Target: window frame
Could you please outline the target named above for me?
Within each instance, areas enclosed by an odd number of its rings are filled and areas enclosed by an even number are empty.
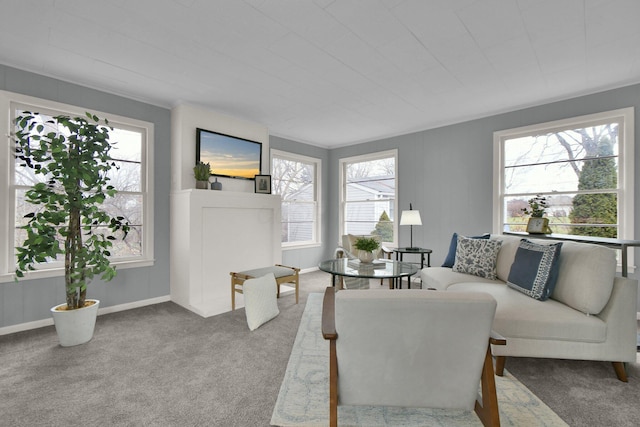
[[[270,168],[272,175],[274,170],[273,165],[274,158],[279,158],[285,160],[313,165],[314,169],[313,190],[315,207],[314,211],[315,217],[313,228],[314,237],[312,240],[295,242],[281,242],[281,246],[283,250],[292,249],[297,249],[307,247],[318,247],[322,245],[321,231],[322,229],[321,204],[321,180],[322,160],[317,158],[275,149],[270,149]],[[281,204],[283,203],[281,198]]]
[[[393,234],[394,238],[394,242],[383,242],[395,247],[398,247],[398,226],[399,218],[396,218],[398,213],[398,190],[399,186],[398,179],[398,149],[392,149],[383,151],[348,157],[339,159],[339,225],[339,232],[338,241],[341,242],[341,236],[346,234],[345,220],[346,214],[346,206],[347,202],[345,199],[347,191],[346,168],[348,164],[379,160],[392,157],[394,158],[394,177],[395,181],[394,206]]]
[[[13,140],[11,136],[15,131],[11,118],[16,107],[24,107],[30,110],[72,115],[83,117],[87,111],[107,119],[113,127],[142,132],[141,173],[141,190],[143,215],[142,224],[142,251],[141,256],[117,258],[112,261],[113,265],[120,269],[150,266],[154,264],[154,226],[153,222],[154,212],[154,165],[153,161],[154,129],[153,123],[76,106],[0,90],[0,113],[4,119],[0,121],[0,134],[5,135],[5,143],[0,151],[0,165],[7,172],[0,174],[0,200],[6,200],[4,207],[0,209],[0,227],[6,238],[4,244],[0,246],[0,283],[13,281],[15,277],[15,249],[14,245],[15,213],[15,194],[17,189],[25,186],[14,184],[15,162],[13,152]],[[25,280],[64,276],[64,266],[59,263],[52,263],[25,273]]]
[[[505,158],[504,149],[506,140],[530,135],[556,132],[562,130],[586,127],[594,124],[594,122],[615,121],[619,123],[618,138],[618,185],[617,193],[618,197],[618,239],[632,240],[634,236],[634,143],[634,106],[620,109],[596,113],[509,129],[494,132],[493,141],[494,174],[493,179],[493,222],[492,227],[493,233],[502,234],[504,230],[505,216],[504,204],[505,194]],[[629,262],[633,263],[633,254],[629,254]]]

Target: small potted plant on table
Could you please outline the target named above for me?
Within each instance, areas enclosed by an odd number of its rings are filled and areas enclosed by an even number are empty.
[[[357,255],[359,259],[362,263],[371,263],[374,258],[374,252],[380,247],[380,243],[377,238],[371,237],[361,237],[355,240],[354,246],[358,251]]]

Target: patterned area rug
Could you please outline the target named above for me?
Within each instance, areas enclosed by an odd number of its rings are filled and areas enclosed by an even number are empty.
[[[271,420],[271,424],[277,426],[328,426],[329,405],[328,384],[329,344],[322,338],[321,327],[322,294],[315,293],[309,295]],[[339,426],[483,426],[473,411],[385,407],[352,406],[339,406]],[[501,426],[568,426],[565,422],[515,378],[505,371],[505,377],[496,377],[496,382],[501,422]]]

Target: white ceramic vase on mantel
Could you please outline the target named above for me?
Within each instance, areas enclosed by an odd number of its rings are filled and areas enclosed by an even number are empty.
[[[66,307],[66,303],[55,306],[50,310],[53,318],[60,345],[64,347],[68,347],[83,344],[91,340],[93,336],[99,305],[99,300],[86,299],[87,302],[94,302],[93,304],[79,309],[69,310],[60,310],[61,307]]]

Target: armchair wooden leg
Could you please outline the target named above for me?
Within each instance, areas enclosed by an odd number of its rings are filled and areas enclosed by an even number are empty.
[[[495,375],[499,376],[503,376],[504,372],[504,369],[506,361],[506,356],[496,356],[496,362]]]
[[[613,367],[618,379],[623,382],[628,382],[628,378],[626,372],[625,366],[623,362],[612,362]]]
[[[490,346],[488,346],[483,367],[481,379],[482,396],[481,401],[476,399],[475,407],[475,411],[478,416],[485,427],[500,427],[499,413],[496,390],[493,366],[493,360]]]

